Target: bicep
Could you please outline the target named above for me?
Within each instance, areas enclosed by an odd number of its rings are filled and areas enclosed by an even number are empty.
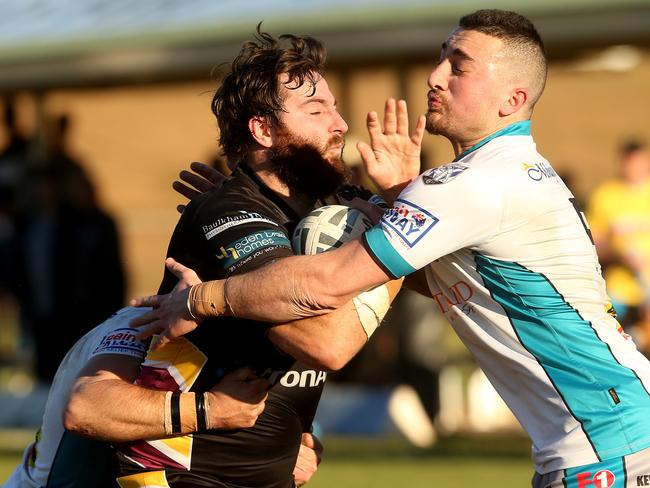
[[[117,354],[101,354],[90,359],[80,371],[78,375],[78,379],[86,378],[86,381],[116,380],[121,380],[128,383],[133,383],[138,375],[143,358]]]

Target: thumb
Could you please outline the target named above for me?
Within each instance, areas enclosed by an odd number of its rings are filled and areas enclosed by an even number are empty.
[[[302,433],[301,442],[301,444],[305,446],[306,447],[313,449],[315,446],[314,438],[311,433]]]
[[[174,274],[177,278],[182,279],[184,273],[190,269],[175,260],[174,258],[169,257],[165,260],[165,264],[168,270]]]

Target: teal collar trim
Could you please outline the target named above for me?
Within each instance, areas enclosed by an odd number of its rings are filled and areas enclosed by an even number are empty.
[[[463,152],[454,159],[454,162],[464,157],[478,149],[490,141],[498,137],[508,135],[531,135],[530,127],[531,123],[529,119],[524,121],[519,121],[509,125],[492,134]]]

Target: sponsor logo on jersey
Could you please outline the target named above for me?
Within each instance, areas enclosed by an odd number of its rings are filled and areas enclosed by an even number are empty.
[[[280,379],[280,384],[285,387],[290,388],[298,387],[301,388],[309,387],[311,388],[316,387],[324,383],[327,377],[327,373],[323,371],[308,370],[302,371],[295,371],[291,370],[283,374]],[[272,374],[271,383],[274,384],[274,379]]]
[[[395,232],[399,237],[408,247],[412,247],[430,231],[437,223],[439,219],[429,212],[412,203],[402,199],[395,200],[394,207],[385,212],[382,218],[383,223]]]
[[[240,225],[261,222],[278,226],[277,223],[258,213],[254,212],[239,211],[239,213],[222,217],[210,224],[202,226],[202,229],[205,235],[208,240],[222,232],[233,227]]]
[[[433,298],[436,302],[442,314],[449,312],[453,306],[459,306],[463,312],[468,315],[473,311],[473,307],[468,302],[473,295],[473,288],[466,282],[461,280],[447,288],[445,292],[441,291],[433,294]]]
[[[294,371],[296,370],[273,370],[269,368],[258,374],[259,377],[267,379],[272,386],[279,382],[282,386],[290,388],[298,387],[303,388],[307,387],[311,388],[319,386],[325,382],[328,374],[324,371],[312,370]]]
[[[645,474],[647,475],[640,475],[636,477],[637,479],[637,486],[650,486],[650,475]]]
[[[92,356],[103,354],[120,354],[141,357],[145,356],[147,348],[145,342],[136,339],[136,330],[128,327],[121,327],[113,330],[103,337],[98,345],[93,351]]]
[[[426,171],[422,176],[423,181],[425,185],[431,185],[448,183],[470,167],[469,166],[461,163],[452,163]]]
[[[219,251],[216,255],[217,259],[223,260],[224,267],[229,267],[261,250],[270,248],[274,249],[280,247],[291,248],[290,242],[286,235],[281,231],[266,230],[250,234],[230,244],[226,247],[220,247]]]
[[[608,470],[600,470],[594,474],[590,472],[583,472],[576,474],[577,488],[609,488],[614,485],[616,478],[612,472]]]
[[[527,163],[523,163],[522,167],[527,173],[530,178],[535,181],[540,181],[545,178],[549,178],[556,177],[557,175],[554,169],[549,165],[545,163],[537,163],[533,164]]]

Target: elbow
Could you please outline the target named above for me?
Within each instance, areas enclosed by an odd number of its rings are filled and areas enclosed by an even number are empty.
[[[324,371],[331,372],[336,372],[341,370],[352,358],[355,355],[356,351],[351,351],[346,343],[338,346],[333,344],[325,344],[316,351],[312,351],[312,359],[313,365]]]
[[[339,371],[348,363],[351,358],[345,355],[339,354],[332,354],[322,362],[322,369],[328,372],[335,372]]]
[[[65,429],[76,434],[83,435],[87,434],[88,430],[84,413],[85,412],[83,396],[81,391],[83,388],[76,385],[72,390],[66,406],[63,411],[62,416],[63,425]]]
[[[66,407],[63,412],[63,417],[62,419],[64,428],[69,431],[75,433],[81,433],[82,419],[80,415],[80,410],[78,407],[78,402],[71,396]]]

